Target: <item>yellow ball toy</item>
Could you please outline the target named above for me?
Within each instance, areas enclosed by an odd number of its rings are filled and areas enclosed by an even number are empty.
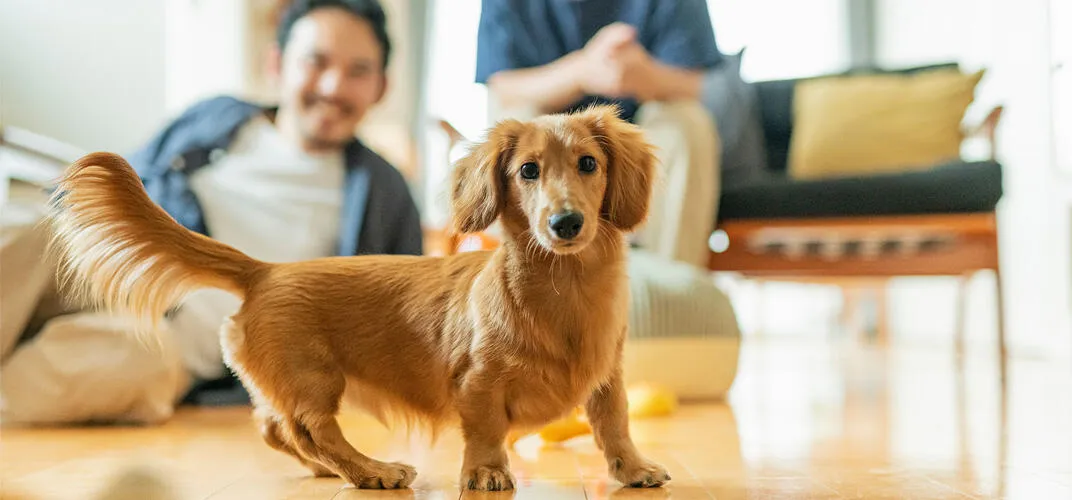
[[[670,415],[676,411],[679,403],[675,393],[659,385],[648,383],[639,383],[627,388],[628,414],[630,418],[649,418]],[[585,416],[583,410],[578,407],[568,415],[550,423],[541,428],[538,434],[545,443],[560,443],[576,437],[592,433],[591,425]],[[522,432],[509,434],[508,441],[511,446],[526,434]]]
[[[678,399],[673,392],[659,385],[647,383],[639,383],[627,388],[628,413],[631,418],[644,418],[664,416],[674,413],[678,406]]]

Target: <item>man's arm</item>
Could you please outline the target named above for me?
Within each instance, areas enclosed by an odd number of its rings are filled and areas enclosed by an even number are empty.
[[[664,101],[689,99],[694,100],[700,98],[704,72],[700,70],[678,68],[655,61],[654,75],[653,80],[658,83],[650,99]]]
[[[583,89],[580,76],[584,69],[582,53],[574,52],[544,66],[522,69],[499,71],[489,77],[488,86],[491,93],[498,99],[500,106],[507,108],[530,107],[538,113],[548,113],[560,110],[583,97]]]
[[[641,101],[698,100],[701,96],[704,70],[678,67],[664,63],[651,56],[638,44],[632,44],[615,54],[614,59],[622,68],[621,84],[624,91]]]
[[[626,63],[626,68],[638,68],[638,74],[633,76],[635,92],[640,100],[665,100],[700,99],[705,72],[721,63],[723,57],[717,46],[706,0],[677,0],[673,2],[660,2],[651,22],[657,33],[648,53],[638,46],[625,47],[616,56]]]

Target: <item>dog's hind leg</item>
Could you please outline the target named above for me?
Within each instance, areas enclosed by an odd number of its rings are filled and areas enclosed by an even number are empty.
[[[382,462],[361,454],[346,440],[336,419],[345,387],[344,377],[332,360],[327,346],[313,342],[292,343],[283,356],[264,347],[272,343],[262,341],[271,337],[271,331],[244,324],[241,328],[234,322],[227,324],[223,333],[223,342],[229,363],[264,410],[270,410],[273,424],[263,428],[266,441],[272,446],[281,444],[284,452],[296,451],[295,456],[320,465],[360,488],[406,488],[416,477],[416,470],[409,465]],[[246,341],[254,337],[261,341]]]
[[[282,429],[280,420],[266,405],[258,404],[254,411],[254,416],[263,439],[269,446],[276,450],[287,454],[297,459],[301,464],[314,473],[315,477],[337,477],[336,473],[321,464],[311,460],[301,454],[288,440]]]
[[[378,461],[359,452],[346,440],[336,419],[345,385],[343,374],[326,367],[318,370],[310,357],[308,363],[303,363],[301,369],[290,369],[279,364],[258,368],[276,370],[274,380],[289,380],[285,393],[277,394],[275,408],[280,411],[281,426],[286,439],[300,454],[334,472],[358,488],[383,489],[407,488],[416,477],[416,470],[409,465]],[[300,375],[283,378],[284,373],[300,373]]]
[[[411,466],[399,463],[388,463],[379,461],[366,456],[357,451],[345,438],[335,416],[335,412],[305,407],[300,414],[285,416],[285,423],[296,447],[301,453],[331,469],[358,488],[384,489],[407,488],[416,477],[416,470]],[[321,390],[311,388],[310,392]]]

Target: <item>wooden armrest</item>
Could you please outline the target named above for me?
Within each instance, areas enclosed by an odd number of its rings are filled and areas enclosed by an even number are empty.
[[[995,159],[997,149],[996,138],[996,131],[1001,119],[1004,107],[1000,105],[993,108],[980,123],[965,130],[965,138],[982,138],[988,143],[990,151],[990,160]]]
[[[437,255],[453,255],[458,253],[464,235],[460,235],[453,230],[452,226],[448,223],[445,227],[425,228],[426,237],[431,237],[435,241],[427,246],[430,253]],[[433,119],[434,125],[447,137],[447,155],[443,159],[446,165],[450,165],[450,152],[457,145],[468,139],[446,119]]]
[[[456,144],[466,140],[465,136],[452,125],[449,121],[442,119],[438,119],[437,122],[438,127],[445,133],[448,138],[448,149],[453,148]]]

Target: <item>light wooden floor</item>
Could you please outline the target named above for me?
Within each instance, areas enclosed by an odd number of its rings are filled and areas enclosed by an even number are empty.
[[[625,490],[606,478],[605,465],[590,438],[579,438],[562,447],[543,447],[534,439],[522,441],[510,460],[521,485],[518,492],[462,496],[466,498],[590,499],[609,498],[808,498],[927,499],[950,498],[1072,499],[1072,369],[1040,361],[1013,361],[1008,389],[1002,391],[989,357],[972,358],[960,369],[946,350],[875,350],[795,344],[767,345],[752,342],[745,347],[739,378],[727,404],[688,405],[672,418],[634,422],[634,436],[645,453],[668,467],[674,479],[667,487],[653,490]],[[361,450],[379,458],[404,460],[418,467],[420,477],[412,490],[384,492],[354,491],[339,480],[311,478],[300,466],[261,443],[244,410],[186,410],[162,427],[35,430],[4,429],[0,442],[4,498],[93,499],[125,467],[138,466],[156,471],[167,481],[166,495],[136,494],[129,499],[243,499],[458,498],[459,438],[449,434],[434,449],[404,442],[359,415],[343,416],[348,436]]]

